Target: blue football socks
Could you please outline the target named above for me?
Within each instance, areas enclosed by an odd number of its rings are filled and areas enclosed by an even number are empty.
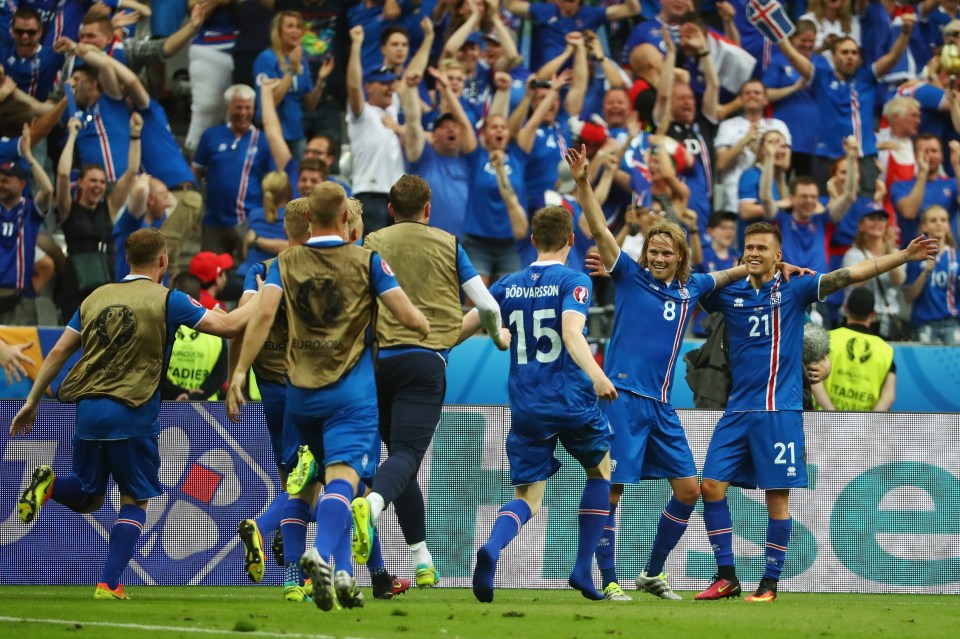
[[[473,591],[478,600],[482,602],[490,602],[493,598],[493,588],[496,566],[501,551],[519,532],[522,527],[531,517],[531,511],[528,504],[523,499],[515,499],[500,509],[494,525],[487,542],[480,549],[477,554],[477,562],[473,577]]]
[[[579,531],[577,557],[574,568],[569,579],[569,584],[582,593],[584,597],[593,600],[603,600],[603,595],[597,591],[592,580],[592,560],[610,514],[610,480],[598,478],[587,479],[581,498],[578,514],[578,525]]]
[[[792,518],[782,520],[768,519],[768,524],[766,540],[766,565],[763,577],[779,580],[784,564],[792,526]]]
[[[601,574],[603,588],[605,588],[611,583],[618,582],[615,563],[616,533],[616,511],[617,505],[609,504],[609,514],[600,540],[595,552],[597,564]]]
[[[732,519],[727,500],[727,498],[717,501],[704,501],[704,510],[703,515],[706,530],[722,577],[726,574],[735,575],[735,563],[732,545]]]
[[[689,518],[694,509],[694,505],[689,505],[678,501],[675,497],[671,497],[660,517],[653,543],[650,557],[646,567],[647,576],[656,576],[663,572],[667,557],[677,544],[687,528]]]
[[[136,545],[143,531],[146,519],[146,510],[134,504],[126,504],[121,507],[116,520],[111,529],[107,558],[101,574],[100,583],[106,583],[111,590],[118,588],[123,573],[134,553]]]

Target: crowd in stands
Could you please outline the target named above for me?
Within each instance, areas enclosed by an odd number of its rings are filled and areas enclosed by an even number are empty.
[[[362,204],[365,233],[390,225],[388,190],[405,172],[420,175],[432,186],[431,223],[456,235],[487,284],[531,262],[537,253],[528,240],[531,214],[548,203],[567,207],[575,219],[576,243],[569,262],[579,269],[593,244],[562,156],[568,146],[585,146],[589,173],[611,230],[634,258],[652,221],[665,217],[685,227],[698,271],[723,270],[736,262],[743,229],[754,220],[774,221],[783,235],[783,260],[822,271],[896,251],[921,232],[939,240],[942,251],[934,262],[912,264],[865,283],[876,300],[874,326],[884,338],[959,345],[957,256],[960,105],[953,82],[960,67],[958,0],[831,0],[625,0],[528,2],[516,0],[5,0],[0,15],[0,324],[37,325],[36,295],[53,297],[63,325],[95,287],[126,276],[123,240],[139,227],[161,228],[171,254],[169,281],[205,291],[205,306],[238,299],[246,270],[285,249],[284,207],[325,180],[337,180]],[[189,60],[189,119],[172,130],[168,111],[177,107],[163,66],[184,49]],[[810,310],[827,327],[846,321],[843,292]],[[790,16],[791,36],[781,39],[758,12]],[[600,304],[612,297],[599,286]]]

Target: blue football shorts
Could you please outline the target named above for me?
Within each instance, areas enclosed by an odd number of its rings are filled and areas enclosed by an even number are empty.
[[[635,484],[642,480],[691,477],[696,475],[696,466],[681,423],[674,410],[669,404],[626,391],[620,390],[618,399],[612,402],[606,402],[604,410],[611,424],[614,433],[611,444],[612,484]]]
[[[807,478],[802,411],[745,411],[725,413],[715,428],[707,453],[703,471],[703,478],[727,482],[743,488],[778,489],[803,488],[807,486]]]
[[[156,497],[164,492],[159,477],[160,457],[157,435],[111,440],[89,440],[73,437],[73,470],[80,480],[85,494],[92,495],[106,495],[109,476],[114,478],[121,495],[127,495],[138,501]]]
[[[513,424],[506,440],[506,450],[510,466],[511,485],[517,486],[530,484],[548,479],[560,468],[561,464],[554,454],[558,440],[571,456],[585,468],[593,468],[599,465],[610,448],[610,426],[608,420],[598,408],[593,418],[585,424],[575,427],[547,433],[537,433],[536,425]]]

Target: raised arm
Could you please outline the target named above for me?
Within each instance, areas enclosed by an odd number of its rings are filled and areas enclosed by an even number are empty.
[[[804,80],[808,81],[813,77],[814,71],[814,67],[811,61],[800,53],[793,45],[789,38],[785,38],[777,43],[781,51],[787,59],[791,66],[793,66]]]
[[[663,39],[666,49],[666,54],[660,74],[657,90],[657,95],[652,114],[654,122],[661,122],[663,118],[670,117],[673,85],[675,80],[676,46],[668,33]]]
[[[351,45],[346,74],[347,96],[348,105],[352,114],[355,118],[360,116],[363,110],[365,102],[362,83],[363,77],[361,54],[364,36],[363,26],[358,25],[350,29]]]
[[[859,155],[859,146],[854,136],[848,136],[843,142],[846,158],[847,178],[844,185],[844,189],[839,198],[828,200],[827,211],[833,223],[838,224],[846,214],[856,199],[858,188],[858,180],[852,179],[856,174]]]
[[[150,103],[150,95],[136,74],[127,66],[112,58],[105,56],[105,64],[111,66],[123,90],[131,99],[136,109],[140,110],[144,110],[148,108]]]
[[[624,0],[623,4],[615,4],[606,8],[605,13],[607,19],[611,22],[622,20],[638,15],[641,9],[639,0]]]
[[[198,2],[191,7],[190,14],[190,19],[178,30],[165,39],[163,46],[163,54],[166,58],[170,58],[183,49],[192,41],[199,31],[206,17],[208,6],[207,2]]]
[[[620,248],[615,238],[608,228],[601,208],[587,177],[587,162],[585,145],[579,150],[569,147],[566,158],[577,187],[577,199],[583,210],[583,214],[586,218],[591,233],[596,243],[604,265],[608,271],[612,269],[620,255]]]
[[[429,17],[425,16],[420,23],[421,28],[423,32],[423,39],[420,46],[406,67],[406,71],[416,73],[422,77],[426,70],[429,60],[430,52],[434,43],[435,35],[433,22]]]
[[[529,222],[526,212],[515,191],[505,171],[505,155],[503,151],[491,151],[490,156],[490,163],[494,167],[498,189],[506,207],[514,239],[521,240],[525,238],[529,230]]]
[[[512,33],[503,22],[498,13],[495,13],[491,18],[496,32],[499,37],[503,52],[495,66],[495,70],[508,72],[523,62],[523,58],[519,53]]]
[[[445,97],[450,107],[450,112],[461,126],[462,133],[461,150],[465,153],[469,153],[476,149],[478,143],[476,133],[472,122],[467,115],[460,100],[454,95],[448,84],[445,76],[431,68],[430,73],[435,79],[436,87]],[[509,91],[509,74],[496,71],[494,80],[497,93],[504,91]],[[503,78],[505,75],[507,79],[506,83]]]
[[[763,217],[771,220],[777,217],[778,207],[773,195],[773,182],[775,171],[774,165],[776,152],[779,144],[776,138],[768,135],[764,147],[765,154],[761,170],[761,176],[759,184],[759,198]],[[741,218],[750,219],[748,215],[743,215],[744,211],[741,204]]]
[[[280,170],[284,170],[293,156],[291,151],[283,136],[281,124],[275,107],[273,88],[275,84],[279,84],[280,80],[276,78],[263,78],[261,82],[261,112],[263,129],[267,139],[275,166]]]
[[[73,116],[67,123],[67,137],[57,165],[55,199],[60,225],[66,222],[71,212],[72,202],[70,176],[72,169],[76,139],[81,126],[80,120]]]
[[[144,173],[137,176],[131,189],[127,201],[127,211],[129,215],[136,219],[140,219],[146,214],[147,203],[150,187],[150,176]]]
[[[468,36],[479,28],[480,20],[480,14],[477,8],[477,2],[474,0],[467,0],[467,4],[471,12],[467,18],[448,38],[444,45],[442,53],[442,57],[454,57],[459,50],[466,42]]]
[[[98,82],[103,93],[114,99],[120,99],[123,94],[122,87],[113,66],[108,62],[109,56],[92,45],[88,44],[77,44],[75,51],[76,55],[92,68],[97,69],[98,73]]]
[[[564,108],[569,116],[579,116],[583,109],[589,77],[589,71],[586,48],[583,35],[572,33],[567,35],[568,41],[573,40],[574,46],[574,58],[572,79],[564,103]]]
[[[405,154],[408,162],[413,163],[419,160],[422,155],[426,140],[422,123],[422,109],[417,88],[421,80],[421,75],[407,72],[404,76],[400,93],[401,103],[406,119],[402,141]],[[430,72],[439,74],[436,70],[431,68]]]
[[[873,71],[877,78],[885,76],[898,62],[907,49],[913,28],[915,27],[917,17],[915,13],[905,13],[900,16],[902,23],[901,31],[890,50],[876,61],[873,66]]]
[[[331,54],[323,59],[317,73],[313,89],[310,93],[302,98],[303,107],[308,111],[315,110],[321,99],[326,82],[329,77],[335,69],[335,57]]]
[[[710,50],[707,35],[702,32],[698,31],[699,43],[695,44],[700,56],[700,67],[704,74],[705,88],[701,103],[701,112],[706,119],[715,123],[719,121],[719,96],[720,86],[718,74]]]
[[[142,144],[141,137],[143,122],[142,116],[135,112],[131,114],[129,123],[130,129],[130,141],[128,149],[128,164],[126,170],[116,182],[107,200],[108,208],[112,220],[115,221],[123,205],[127,199],[140,168]]]
[[[569,82],[571,74],[567,71],[559,76],[554,77],[548,92],[523,126],[517,136],[517,143],[524,152],[528,154],[532,150],[538,128],[542,124],[547,113],[552,107],[554,101],[559,99],[560,90]]]
[[[937,253],[937,240],[919,236],[911,241],[908,246],[901,250],[891,254],[879,256],[862,261],[850,267],[838,269],[823,276],[820,285],[820,297],[825,298],[829,295],[853,283],[862,282],[882,274],[909,262],[928,260],[934,260]]]
[[[23,157],[28,161],[36,190],[34,194],[34,202],[39,209],[44,212],[48,211],[54,191],[53,185],[49,177],[43,167],[34,156],[32,152],[32,146],[30,143],[30,128],[28,124],[24,123],[22,130],[21,148]]]
[[[509,12],[518,17],[525,19],[530,19],[531,17],[529,9],[530,7],[530,3],[523,0],[507,0],[505,3],[505,7]]]

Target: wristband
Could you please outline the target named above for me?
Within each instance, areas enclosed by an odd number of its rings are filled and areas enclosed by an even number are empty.
[[[131,141],[136,140],[140,140],[141,138],[141,136],[137,135],[139,136],[130,136],[130,139]]]

